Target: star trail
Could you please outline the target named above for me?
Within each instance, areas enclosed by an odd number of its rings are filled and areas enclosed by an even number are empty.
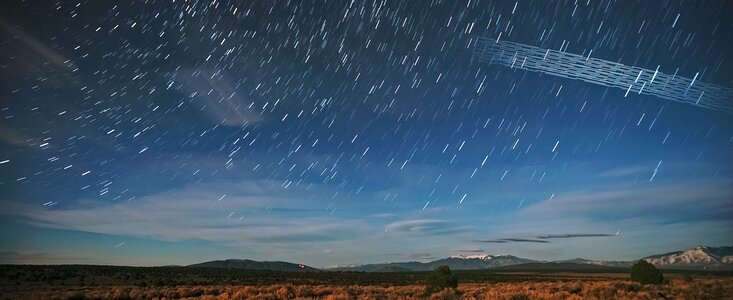
[[[468,248],[540,259],[598,258],[623,259],[703,245],[733,244],[733,122],[730,93],[733,82],[733,9],[728,1],[477,1],[354,1],[225,1],[221,0],[49,1],[10,1],[0,3],[0,88],[0,263],[95,263],[137,265],[182,264],[224,258],[300,261],[316,266],[387,261],[399,257],[447,257]],[[619,78],[600,71],[591,79],[575,81],[601,63],[629,67]],[[547,50],[550,58],[579,59],[576,65],[555,60],[563,75],[536,70]],[[487,56],[489,44],[507,48]]]

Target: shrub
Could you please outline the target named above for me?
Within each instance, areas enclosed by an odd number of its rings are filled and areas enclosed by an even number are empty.
[[[458,282],[454,275],[451,273],[450,269],[447,265],[443,265],[438,267],[426,277],[426,287],[425,294],[429,295],[435,292],[450,288],[456,289],[458,285]]]
[[[528,295],[521,293],[519,294],[515,294],[513,295],[508,299],[513,300],[528,300],[530,299]]]
[[[663,275],[655,266],[648,262],[644,260],[640,260],[631,267],[631,280],[643,284],[659,284],[663,283]]]
[[[455,300],[460,299],[460,294],[454,289],[446,289],[434,293],[427,299],[432,300]]]
[[[350,295],[346,292],[342,290],[340,291],[336,291],[332,294],[328,295],[323,299],[327,300],[347,300],[351,299]]]
[[[275,292],[276,296],[280,299],[291,299],[295,297],[295,293],[293,287],[289,285],[286,285],[281,287]]]
[[[220,289],[216,288],[213,288],[209,290],[207,294],[217,296],[221,294],[222,293]]]
[[[203,295],[204,295],[204,293],[203,289],[199,288],[193,288],[195,289],[187,290],[183,291],[181,294],[182,296],[187,298],[190,297],[199,297]]]

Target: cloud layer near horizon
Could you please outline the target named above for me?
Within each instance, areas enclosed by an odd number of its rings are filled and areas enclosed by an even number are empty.
[[[246,258],[263,259],[289,259],[297,252],[305,260],[322,261],[315,264],[348,263],[346,256],[363,255],[364,262],[385,261],[396,251],[422,254],[411,258],[450,256],[449,250],[461,245],[467,249],[485,243],[495,245],[486,251],[493,254],[509,254],[542,259],[584,256],[582,252],[565,250],[574,245],[581,248],[576,240],[594,238],[594,244],[605,245],[607,252],[599,251],[594,258],[604,258],[613,252],[624,253],[607,258],[632,258],[638,254],[651,254],[643,241],[651,236],[675,236],[667,242],[665,250],[689,244],[685,231],[708,232],[703,238],[713,243],[725,242],[721,238],[731,231],[725,214],[732,192],[725,187],[732,182],[726,180],[648,185],[641,184],[629,185],[622,190],[599,187],[591,190],[580,190],[529,204],[521,209],[491,216],[471,215],[465,218],[461,208],[441,206],[402,215],[374,212],[369,216],[356,216],[349,213],[364,208],[363,204],[340,205],[337,210],[332,209],[333,203],[325,197],[312,197],[309,202],[301,201],[305,192],[326,195],[333,193],[327,186],[310,185],[306,186],[294,185],[282,190],[282,183],[264,180],[242,180],[244,181],[197,184],[177,190],[150,195],[144,198],[110,204],[83,199],[65,207],[34,206],[18,203],[7,205],[3,214],[21,218],[27,225],[58,230],[68,230],[118,236],[158,240],[173,243],[191,240],[207,241],[246,251]],[[665,211],[664,216],[639,218],[640,211]],[[692,214],[706,215],[706,221],[688,221],[683,218]],[[538,245],[529,250],[510,246],[514,243],[530,243]],[[491,202],[471,204],[474,209],[491,206]],[[494,239],[476,239],[485,235],[501,237]],[[587,232],[576,232],[577,228],[586,228]],[[382,197],[380,192],[373,197]]]

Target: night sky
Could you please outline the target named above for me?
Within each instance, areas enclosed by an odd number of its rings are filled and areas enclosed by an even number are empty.
[[[733,114],[681,103],[586,82],[480,62],[474,55],[474,43],[480,37],[503,40],[592,57],[681,76],[733,88],[733,4],[729,1],[438,1],[180,1],[8,1],[0,3],[0,263],[63,263],[149,265],[186,264],[227,257],[300,262],[315,266],[434,259],[460,254],[508,254],[535,259],[630,259],[703,245],[733,245]]]

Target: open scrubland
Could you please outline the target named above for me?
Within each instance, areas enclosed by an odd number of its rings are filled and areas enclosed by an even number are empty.
[[[426,272],[374,273],[350,272],[328,272],[296,273],[173,267],[144,268],[91,266],[0,266],[0,298],[5,299],[518,299],[733,299],[733,277],[730,273],[712,272],[675,272],[665,273],[665,283],[658,285],[641,285],[628,280],[628,273],[575,272],[522,272],[458,271],[454,272],[460,283],[457,290],[447,289],[429,296],[424,295]]]

